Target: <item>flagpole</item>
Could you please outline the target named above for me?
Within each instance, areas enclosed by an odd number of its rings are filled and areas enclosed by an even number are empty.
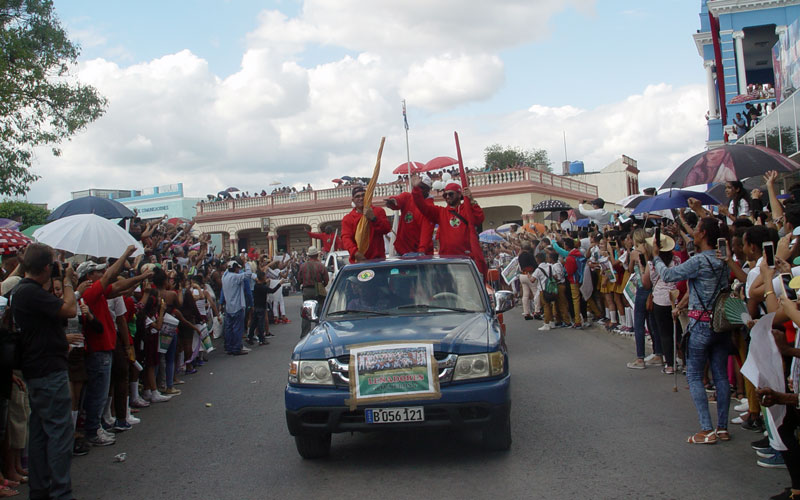
[[[406,102],[404,98],[402,101],[402,107],[404,122],[405,133],[407,152],[408,178],[408,185],[409,193],[411,190],[411,174],[412,164],[410,159],[410,155],[409,140],[408,133],[409,127],[407,119],[406,106]]]

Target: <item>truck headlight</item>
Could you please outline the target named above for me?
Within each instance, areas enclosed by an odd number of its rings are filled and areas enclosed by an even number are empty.
[[[327,360],[304,360],[302,361],[293,361],[289,376],[289,381],[294,383],[316,385],[333,385],[333,381]],[[296,373],[293,380],[292,372],[296,365]]]
[[[458,356],[452,380],[464,380],[501,375],[504,370],[504,357],[502,352],[494,352],[471,355]]]

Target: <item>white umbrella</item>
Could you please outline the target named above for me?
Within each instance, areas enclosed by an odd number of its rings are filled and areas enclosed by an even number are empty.
[[[502,232],[511,232],[514,226],[519,226],[518,224],[512,223],[508,223],[500,226],[496,228],[497,233]]]
[[[616,204],[621,206],[625,208],[637,208],[638,204],[647,199],[652,197],[649,195],[638,194],[634,194],[626,197],[621,200],[619,200]]]
[[[135,245],[138,249],[133,253],[133,257],[144,253],[143,246],[121,227],[105,218],[92,214],[80,214],[62,218],[48,224],[35,231],[33,235],[36,240],[57,249],[67,251],[75,254],[102,257],[119,258],[125,251],[129,245]]]

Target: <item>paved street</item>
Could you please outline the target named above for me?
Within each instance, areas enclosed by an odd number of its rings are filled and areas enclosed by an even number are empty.
[[[733,441],[705,447],[685,444],[685,438],[699,429],[684,377],[679,380],[679,392],[672,393],[673,379],[654,369],[635,371],[624,368],[633,353],[633,340],[598,331],[535,331],[541,322],[521,320],[519,307],[506,315],[513,382],[512,430],[514,443],[509,453],[485,453],[477,436],[452,432],[352,435],[334,435],[330,459],[314,461],[301,460],[285,427],[283,396],[290,351],[299,336],[299,296],[287,300],[293,324],[272,326],[276,336],[268,347],[255,348],[249,356],[231,357],[218,352],[196,375],[186,376],[182,396],[140,412],[142,423],[119,437],[115,446],[92,449],[90,455],[73,460],[73,484],[77,498],[152,499],[226,499],[301,498],[321,494],[332,497],[397,498],[701,498],[737,499],[766,498],[789,485],[787,471],[760,469],[749,443],[760,436],[731,425]],[[125,463],[114,463],[114,454],[127,452]]]

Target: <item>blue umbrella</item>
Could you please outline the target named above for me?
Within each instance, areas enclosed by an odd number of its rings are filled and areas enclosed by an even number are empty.
[[[92,196],[88,196],[68,201],[57,208],[45,219],[50,222],[69,216],[83,214],[94,214],[107,219],[130,218],[135,217],[135,214],[128,208],[119,202],[104,198]]]
[[[575,222],[574,225],[578,227],[588,227],[591,221],[589,218],[583,218],[585,219],[580,219]]]
[[[688,207],[688,198],[696,198],[704,205],[719,205],[720,202],[706,193],[687,190],[672,190],[643,201],[635,208],[632,214],[637,214],[655,211],[682,208]]]
[[[488,230],[484,231],[479,234],[479,241],[483,243],[496,243],[506,241],[503,237],[497,234],[492,228]]]

